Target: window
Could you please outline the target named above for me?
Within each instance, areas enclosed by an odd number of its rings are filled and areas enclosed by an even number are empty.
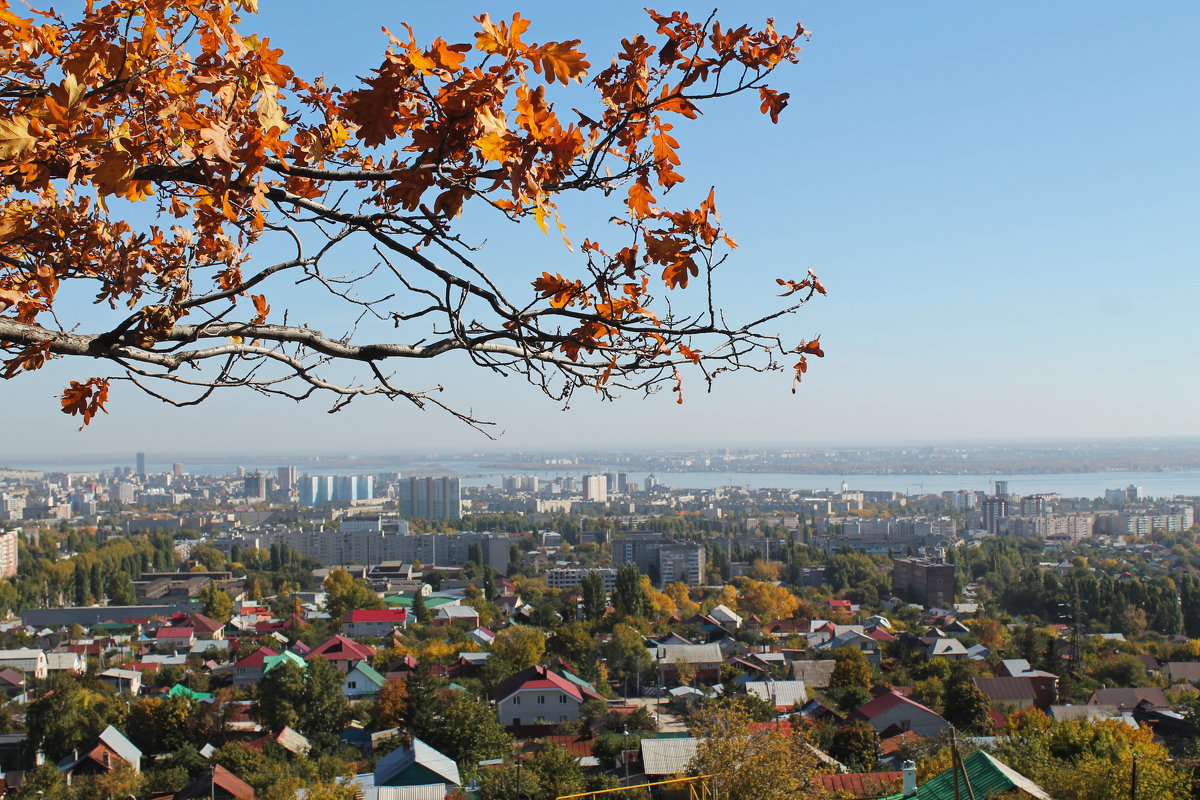
[[[350,680],[352,681],[347,681],[347,686],[349,689],[353,689],[357,688],[356,685],[356,681]]]
[[[537,698],[537,703],[540,704],[545,704],[545,696],[543,695],[538,695]]]
[[[515,705],[519,705],[521,702],[521,698],[518,694],[512,698],[512,703]]]
[[[560,703],[566,704],[567,700],[567,699],[566,695],[560,695],[559,697]]]

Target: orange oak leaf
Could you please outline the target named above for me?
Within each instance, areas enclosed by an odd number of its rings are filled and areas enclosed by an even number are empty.
[[[256,315],[252,320],[252,324],[258,325],[264,323],[270,311],[270,307],[267,303],[264,295],[250,295],[256,310]]]
[[[694,277],[698,274],[698,266],[690,255],[680,260],[667,265],[663,272],[662,277],[668,288],[687,288],[689,276]]]
[[[105,379],[92,377],[83,382],[71,381],[69,386],[61,394],[61,404],[63,413],[71,415],[81,415],[83,419],[80,429],[89,424],[96,414],[101,411],[108,413],[104,407],[108,399],[109,381]]]
[[[785,92],[781,93],[766,87],[760,87],[759,91],[761,102],[760,109],[763,114],[769,114],[773,123],[778,123],[779,114],[788,104],[790,94]]]
[[[810,268],[808,271],[809,278],[812,282],[814,289],[822,295],[828,294],[825,288],[818,279],[814,271]]]
[[[544,69],[547,80],[551,82],[559,81],[565,86],[573,79],[581,83],[590,65],[585,59],[585,54],[574,47],[581,42],[577,39],[564,42],[550,42],[530,52],[534,70],[540,74]]]
[[[694,350],[686,346],[687,345],[679,345],[679,350],[682,355],[696,364],[700,364],[703,355],[700,351]]]
[[[805,289],[810,288],[813,284],[808,280],[798,281],[779,279],[775,279],[779,285],[787,287],[787,290],[779,295],[781,297],[786,297],[792,294]]]
[[[824,352],[820,346],[819,335],[816,339],[807,342],[802,341],[794,352],[813,355],[817,357],[824,357]]]
[[[553,307],[560,308],[573,304],[575,300],[583,291],[583,287],[581,281],[569,281],[560,274],[551,275],[547,272],[543,272],[542,276],[533,281],[533,286],[544,297],[549,298]]]
[[[628,206],[632,215],[638,218],[646,218],[653,214],[651,206],[655,201],[655,197],[651,194],[649,186],[644,177],[631,184],[628,195]]]

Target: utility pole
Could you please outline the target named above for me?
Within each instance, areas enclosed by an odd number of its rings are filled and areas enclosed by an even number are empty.
[[[957,754],[956,728],[951,727],[951,742],[952,764],[953,788],[954,800],[961,800],[958,763]]]
[[[1138,784],[1138,757],[1133,755],[1131,767],[1131,777],[1130,800],[1136,800]]]

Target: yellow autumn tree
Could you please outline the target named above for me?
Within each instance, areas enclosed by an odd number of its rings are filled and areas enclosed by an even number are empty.
[[[730,699],[707,704],[695,713],[690,722],[691,732],[698,740],[696,753],[687,768],[690,774],[711,776],[711,788],[715,797],[725,800],[791,800],[802,793],[810,790],[817,770],[817,760],[803,732],[786,723],[754,723],[746,712]]]
[[[799,600],[788,588],[764,581],[757,581],[750,579],[743,584],[740,608],[746,613],[756,615],[764,622],[775,619],[790,618],[801,604]]]

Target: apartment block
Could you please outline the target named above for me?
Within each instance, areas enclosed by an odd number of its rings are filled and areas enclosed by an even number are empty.
[[[934,606],[947,609],[955,600],[956,592],[956,579],[953,565],[924,559],[906,558],[893,558],[892,587],[893,592],[907,601],[929,607]]]

